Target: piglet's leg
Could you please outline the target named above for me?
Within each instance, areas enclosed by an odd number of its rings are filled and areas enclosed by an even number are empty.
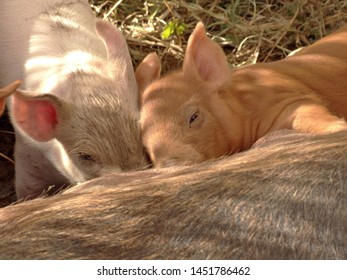
[[[292,128],[297,131],[301,132],[322,134],[327,133],[332,133],[347,130],[347,123],[342,119],[336,116],[331,114],[328,109],[318,104],[302,104],[295,110],[292,124]]]

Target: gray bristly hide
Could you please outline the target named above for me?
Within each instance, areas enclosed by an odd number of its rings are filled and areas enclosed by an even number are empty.
[[[300,134],[287,131],[281,131],[260,139],[251,150],[228,157],[187,167],[158,169],[104,176],[76,186],[52,197],[41,198],[0,209],[0,258],[11,259],[347,259],[347,133],[341,133],[317,136]]]

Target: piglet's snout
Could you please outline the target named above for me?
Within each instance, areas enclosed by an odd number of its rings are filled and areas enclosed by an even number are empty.
[[[193,148],[186,144],[176,143],[168,143],[164,144],[159,144],[155,145],[151,151],[149,151],[151,157],[153,161],[154,166],[159,167],[168,167],[178,165],[190,165],[199,162],[203,160],[202,156]]]

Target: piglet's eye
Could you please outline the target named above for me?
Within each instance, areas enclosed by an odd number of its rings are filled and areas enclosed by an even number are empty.
[[[82,161],[92,163],[96,162],[96,161],[94,157],[88,154],[84,153],[79,153],[79,159]]]
[[[201,111],[197,110],[190,115],[189,120],[189,128],[201,128],[203,125],[205,121],[205,119],[204,115]]]
[[[197,111],[192,115],[190,116],[189,125],[190,125],[197,119],[199,115],[199,111]]]
[[[197,119],[199,115],[199,111],[197,111],[193,113],[190,118],[189,123],[190,128],[191,126]]]
[[[100,172],[103,167],[102,163],[99,158],[96,157],[88,153],[82,152],[78,152],[76,156],[76,163],[81,170],[85,173],[87,177],[92,178],[90,177],[100,176]]]

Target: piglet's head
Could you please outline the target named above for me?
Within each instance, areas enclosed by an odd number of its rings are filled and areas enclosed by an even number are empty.
[[[219,45],[215,43],[206,36],[205,29],[202,23],[198,24],[189,39],[182,71],[172,73],[159,79],[160,69],[160,59],[154,54],[149,54],[137,68],[135,74],[141,94],[141,116],[140,120],[142,133],[142,140],[154,164],[158,166],[163,166],[179,163],[189,164],[198,162],[228,154],[236,147],[232,146],[233,138],[229,129],[233,127],[229,109],[222,95],[223,89],[228,79],[230,70],[223,51]]]
[[[101,62],[97,59],[89,62],[94,67],[72,71],[67,74],[59,75],[59,80],[48,94],[19,91],[14,94],[12,99],[13,109],[12,117],[17,129],[30,138],[38,142],[46,142],[45,146],[50,145],[50,140],[54,145],[54,154],[49,154],[54,160],[55,168],[73,183],[80,182],[112,172],[141,168],[147,164],[140,136],[138,98],[138,91],[130,56],[124,37],[116,27],[105,21],[97,21],[95,26],[97,35],[103,42],[107,52],[107,60]],[[97,65],[97,71],[93,70]]]

